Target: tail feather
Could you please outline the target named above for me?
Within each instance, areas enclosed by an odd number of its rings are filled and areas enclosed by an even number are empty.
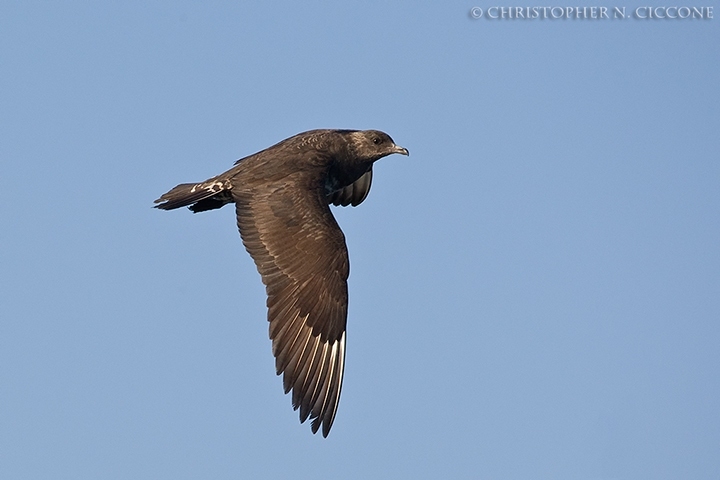
[[[165,210],[170,210],[186,206],[195,212],[203,211],[218,208],[232,201],[230,190],[232,186],[229,180],[212,179],[202,183],[191,183],[178,185],[163,195],[155,201],[155,208],[159,208]]]

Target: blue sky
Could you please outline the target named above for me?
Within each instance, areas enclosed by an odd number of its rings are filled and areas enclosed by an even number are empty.
[[[380,478],[555,479],[699,479],[720,477],[720,155],[720,33],[717,20],[472,20],[470,7],[536,4],[451,2],[379,2],[241,5],[236,2],[2,2],[0,18],[0,477],[11,479]],[[261,280],[239,239],[232,208],[200,214],[152,210],[152,201],[177,183],[203,180],[228,169],[236,159],[310,128],[381,128],[411,152],[411,157],[391,156],[376,164],[372,193],[360,207],[334,210],[347,238],[351,261],[349,325],[345,383],[336,422],[327,440],[300,425],[273,369]]]

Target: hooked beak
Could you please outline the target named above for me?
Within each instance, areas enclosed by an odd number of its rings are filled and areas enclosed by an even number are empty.
[[[409,151],[405,148],[395,145],[393,149],[392,153],[396,153],[404,155],[409,156]]]

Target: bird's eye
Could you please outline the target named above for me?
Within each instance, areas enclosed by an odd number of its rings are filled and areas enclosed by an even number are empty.
[[[376,137],[373,139],[373,143],[377,145],[381,143],[382,143],[382,139],[380,137]]]

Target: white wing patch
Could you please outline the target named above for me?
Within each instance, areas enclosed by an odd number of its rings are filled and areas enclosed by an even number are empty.
[[[343,380],[344,372],[345,348],[346,332],[343,332],[341,339],[333,344],[333,357],[338,357],[337,368],[337,372],[336,374],[338,378],[337,383],[337,390],[335,393],[332,405],[333,405],[333,409],[331,417],[331,422],[333,421],[336,414],[339,403]]]

